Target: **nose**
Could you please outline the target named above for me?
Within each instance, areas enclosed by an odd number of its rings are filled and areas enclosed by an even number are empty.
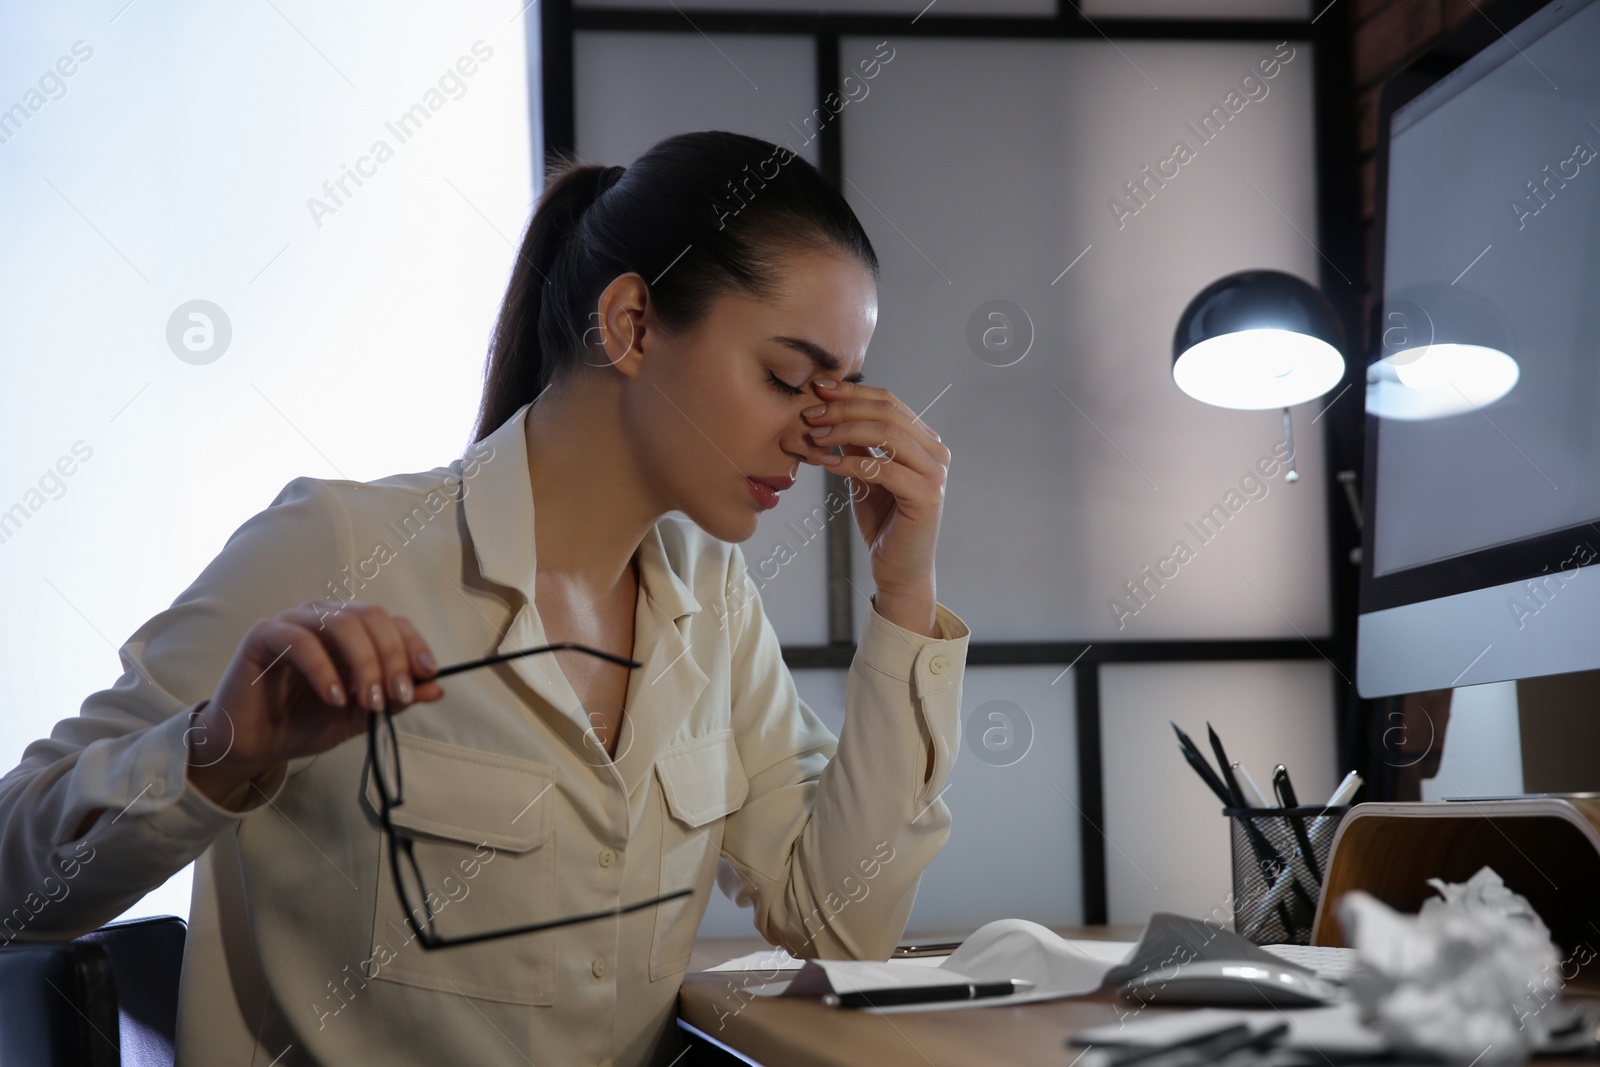
[[[822,457],[832,452],[832,446],[813,441],[810,435],[811,425],[802,417],[797,415],[794,422],[786,431],[781,441],[784,451],[804,463],[815,466],[822,465]]]

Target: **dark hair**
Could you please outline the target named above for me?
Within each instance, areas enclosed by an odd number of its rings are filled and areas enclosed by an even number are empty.
[[[599,295],[617,276],[635,271],[648,282],[653,309],[670,330],[699,322],[716,296],[738,289],[759,297],[773,293],[782,253],[805,247],[831,248],[853,256],[876,278],[879,265],[867,235],[843,196],[812,165],[786,148],[760,139],[721,130],[674,135],[652,146],[629,167],[580,165],[565,159],[554,166],[525,233],[492,337],[473,444],[483,439],[578,361]]]

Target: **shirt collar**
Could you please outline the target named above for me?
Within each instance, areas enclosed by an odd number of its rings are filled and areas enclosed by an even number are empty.
[[[530,605],[534,602],[536,566],[533,502],[525,423],[531,400],[481,441],[471,446],[455,466],[462,476],[462,505],[480,572],[485,579],[519,590]],[[674,621],[702,608],[672,563],[662,532],[663,522],[659,521],[648,530],[638,550],[640,590],[662,617]],[[670,538],[676,545],[680,540],[676,530],[670,530]]]

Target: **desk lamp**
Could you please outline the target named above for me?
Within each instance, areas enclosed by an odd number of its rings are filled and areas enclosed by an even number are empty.
[[[1343,336],[1333,308],[1318,289],[1296,276],[1273,270],[1251,270],[1224,276],[1201,291],[1181,313],[1174,338],[1173,377],[1179,388],[1192,397],[1221,407],[1252,410],[1282,408],[1288,453],[1286,481],[1297,482],[1289,407],[1322,396],[1343,378],[1346,366],[1339,349]]]

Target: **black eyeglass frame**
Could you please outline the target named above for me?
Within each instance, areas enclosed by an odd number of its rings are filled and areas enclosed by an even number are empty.
[[[473,944],[631,913],[694,893],[690,886],[647,900],[619,907],[497,930],[454,936],[440,936],[435,929],[435,916],[427,895],[426,884],[414,855],[414,837],[393,825],[391,810],[403,805],[403,786],[397,733],[387,712],[369,712],[368,735],[368,770],[379,792],[378,818],[388,843],[391,872],[407,925],[424,948],[429,950]],[[566,642],[530,648],[445,667],[431,676],[429,680],[527,655],[564,650],[580,651],[634,670],[642,663],[577,643]],[[394,770],[394,786],[391,792],[378,757],[380,720],[385,723]],[[425,917],[425,925],[418,924],[401,869],[402,853],[422,896],[421,910]]]

